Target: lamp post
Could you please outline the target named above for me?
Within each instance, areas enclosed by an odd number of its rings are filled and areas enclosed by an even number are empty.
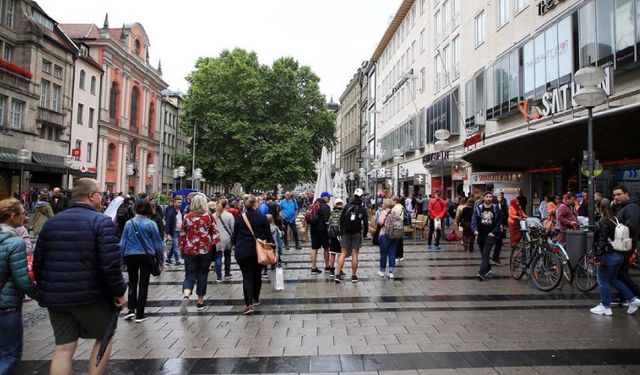
[[[437,140],[435,144],[436,149],[443,151],[440,158],[441,164],[441,168],[442,190],[442,196],[445,200],[447,195],[446,192],[445,180],[444,169],[444,152],[449,145],[450,144],[448,140],[450,136],[450,132],[446,129],[439,129],[435,131],[434,135]]]
[[[589,226],[595,225],[595,213],[594,196],[595,192],[594,179],[594,158],[595,160],[593,141],[593,108],[606,100],[607,96],[606,92],[599,86],[606,78],[606,74],[602,68],[589,66],[581,69],[576,72],[574,76],[574,81],[580,86],[573,99],[580,105],[587,108],[588,112],[588,127],[587,132],[588,138],[587,142],[588,186],[588,192],[589,196],[588,205]]]
[[[192,177],[192,189],[199,189],[199,184],[200,183],[196,184],[196,179],[199,182],[200,179],[202,179],[202,169],[200,168],[196,168]]]
[[[147,186],[153,186],[153,175],[155,174],[156,170],[155,164],[149,164],[147,167],[147,174],[150,178],[151,176],[151,184]],[[147,194],[149,194],[151,193],[150,188],[148,188]]]
[[[73,166],[73,162],[74,158],[72,155],[66,155],[64,158],[64,163],[66,167],[66,186],[68,190],[71,186],[70,185],[70,176],[69,169]]]
[[[185,172],[185,167],[183,166],[179,166],[177,170],[178,172],[178,176],[180,179],[180,189],[182,189],[182,187],[183,177],[184,177],[186,173]]]
[[[177,181],[179,177],[179,173],[177,168],[174,168],[173,171],[173,176],[174,182],[173,189],[174,191],[177,190]]]
[[[393,189],[398,189],[393,194],[399,197],[400,195],[400,163],[404,160],[403,156],[405,151],[400,148],[398,148],[393,150],[393,161],[396,165],[396,185]]]
[[[20,171],[19,188],[18,190],[20,195],[20,199],[22,199],[23,180],[24,170],[24,165],[30,158],[30,152],[26,148],[22,148],[24,149],[19,150],[18,156],[20,160]]]

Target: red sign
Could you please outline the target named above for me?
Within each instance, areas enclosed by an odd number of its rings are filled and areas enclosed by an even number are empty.
[[[71,156],[76,157],[80,157],[81,155],[81,149],[79,148],[73,148],[75,149],[71,149]]]
[[[465,139],[464,144],[465,147],[469,147],[470,146],[478,143],[483,141],[483,133],[477,133]]]

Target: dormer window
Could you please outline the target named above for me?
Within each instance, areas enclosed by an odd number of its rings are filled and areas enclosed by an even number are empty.
[[[53,20],[51,20],[41,13],[34,10],[33,9],[32,13],[34,20],[41,25],[51,31],[53,31],[54,25],[52,21]]]
[[[137,38],[134,43],[135,48],[135,52],[139,57],[141,54],[141,44],[139,40]]]

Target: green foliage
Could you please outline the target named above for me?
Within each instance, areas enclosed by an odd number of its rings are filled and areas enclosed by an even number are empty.
[[[229,51],[225,50],[216,58],[200,58],[188,78],[190,88],[183,102],[182,130],[190,136],[196,124],[196,165],[203,169],[203,175],[209,182],[229,188],[238,181],[249,191],[253,189],[272,190],[277,183],[288,184],[313,180],[315,176],[314,162],[320,156],[322,145],[330,148],[334,141],[335,115],[325,108],[325,98],[319,91],[319,78],[306,66],[300,66],[296,60],[288,57],[276,60],[271,66],[260,65],[257,54],[240,49]],[[184,165],[190,165],[191,155],[176,159]]]

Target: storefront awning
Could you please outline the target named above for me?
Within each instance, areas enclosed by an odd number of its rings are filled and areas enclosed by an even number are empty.
[[[40,153],[36,152],[32,152],[32,157],[35,162],[40,165],[53,168],[67,168],[64,156],[62,156]]]
[[[9,163],[26,164],[30,164],[31,162],[30,160],[26,162],[26,163],[21,160],[19,154],[19,150],[2,147],[0,147],[0,162]]]
[[[581,162],[583,155],[583,150],[587,150],[587,117],[585,116],[524,133],[480,147],[465,154],[462,158],[473,165],[474,171],[493,171],[524,170],[562,166],[573,159]],[[596,159],[604,161],[631,159],[640,157],[640,148],[638,144],[640,109],[640,103],[627,106],[594,113],[594,147]]]

